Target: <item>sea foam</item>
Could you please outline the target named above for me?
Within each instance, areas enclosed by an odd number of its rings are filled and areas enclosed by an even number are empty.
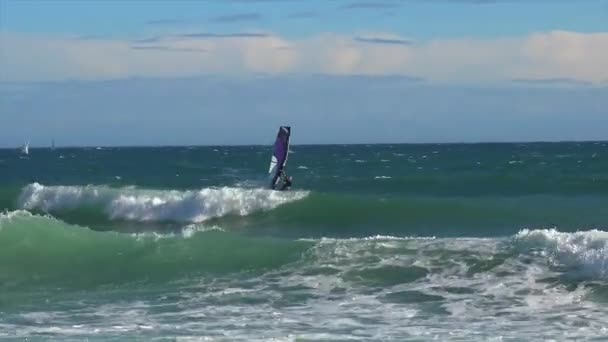
[[[138,221],[156,221],[199,222],[228,215],[239,215],[244,216],[257,211],[270,210],[280,205],[301,199],[309,194],[305,191],[299,191],[281,192],[263,189],[250,189],[229,187],[213,188],[206,188],[199,190],[180,191],[174,190],[148,190],[131,188],[112,188],[104,186],[45,186],[38,183],[34,183],[25,187],[22,191],[19,202],[21,208],[30,210],[35,209],[50,212],[60,210],[71,210],[86,207],[100,208],[107,214],[110,219],[120,219]]]
[[[514,239],[517,246],[535,251],[537,253],[548,258],[550,263],[556,266],[566,267],[569,275],[580,278],[603,279],[608,279],[608,232],[598,230],[580,231],[572,233],[560,232],[554,229],[545,229],[531,230],[525,229],[516,234]]]

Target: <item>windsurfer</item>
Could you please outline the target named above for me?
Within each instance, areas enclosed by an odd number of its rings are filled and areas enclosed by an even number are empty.
[[[282,184],[279,189],[280,191],[289,190],[291,189],[293,179],[291,176],[287,176],[282,170],[281,172]]]

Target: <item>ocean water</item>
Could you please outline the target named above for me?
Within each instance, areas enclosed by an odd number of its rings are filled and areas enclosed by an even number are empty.
[[[0,150],[0,249],[0,339],[118,341],[126,340],[361,341],[467,341],[606,340],[608,331],[608,142],[581,143],[293,146],[287,170],[295,178],[293,191],[277,192],[264,189],[270,154],[270,146],[31,149],[28,157],[15,150]]]

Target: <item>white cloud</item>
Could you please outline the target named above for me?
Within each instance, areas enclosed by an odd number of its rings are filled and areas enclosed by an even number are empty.
[[[352,36],[328,33],[299,39],[287,39],[277,35],[262,35],[170,36],[148,44],[167,48],[135,49],[131,47],[147,44],[115,39],[78,39],[63,37],[29,35],[6,32],[0,33],[0,79],[6,81],[29,81],[79,79],[108,79],[138,76],[149,77],[175,77],[208,74],[240,75],[250,73],[321,73],[345,75],[355,74],[378,75],[410,75],[441,82],[493,82],[515,79],[569,79],[599,84],[608,81],[608,33],[581,33],[561,31],[551,31],[524,36],[490,39],[437,39],[414,44],[394,44],[409,39],[389,33],[375,33],[376,39],[357,40]]]

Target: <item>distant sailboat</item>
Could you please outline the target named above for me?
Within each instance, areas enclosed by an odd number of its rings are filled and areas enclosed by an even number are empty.
[[[26,155],[30,154],[29,153],[29,141],[25,143],[24,144],[21,148],[21,152]]]
[[[53,137],[51,147],[51,151],[54,151],[55,149],[55,140]]]

